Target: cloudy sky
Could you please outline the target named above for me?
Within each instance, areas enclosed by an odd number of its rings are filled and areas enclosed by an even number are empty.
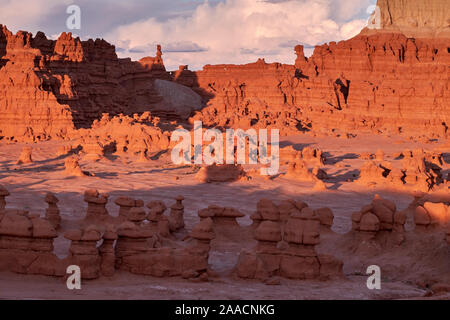
[[[43,31],[50,37],[54,38],[64,31],[71,31],[83,39],[92,38],[103,38],[116,45],[119,57],[130,57],[135,60],[150,55],[154,56],[156,44],[162,44],[165,64],[168,70],[176,70],[180,64],[187,64],[191,70],[201,69],[204,64],[233,63],[239,64],[253,62],[260,57],[265,58],[267,62],[279,62],[292,64],[295,59],[293,48],[296,44],[305,44],[307,54],[312,54],[313,45],[350,38],[358,33],[366,24],[377,0],[94,0],[0,0],[0,24],[4,24],[12,31],[24,30],[32,32]],[[81,30],[67,30],[66,21],[69,16],[66,12],[67,7],[73,3],[81,8]]]

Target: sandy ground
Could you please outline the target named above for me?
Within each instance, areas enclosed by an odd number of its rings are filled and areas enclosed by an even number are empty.
[[[157,278],[118,272],[112,277],[83,282],[81,291],[69,291],[61,278],[0,273],[0,298],[13,299],[202,299],[387,299],[423,297],[427,291],[421,283],[425,281],[439,282],[441,275],[447,273],[442,279],[447,282],[450,271],[450,250],[443,239],[443,232],[418,236],[411,231],[407,236],[407,245],[371,256],[355,256],[348,245],[350,239],[345,235],[351,228],[351,214],[370,202],[376,193],[395,202],[399,211],[407,208],[414,198],[409,192],[363,187],[349,180],[353,180],[364,160],[358,158],[358,154],[365,152],[375,153],[377,149],[383,149],[388,161],[393,160],[393,153],[407,149],[422,148],[426,150],[439,149],[440,143],[423,144],[389,137],[359,136],[353,139],[320,138],[304,135],[282,138],[282,145],[292,144],[298,149],[307,146],[318,147],[326,152],[327,160],[325,169],[331,177],[327,182],[328,191],[324,192],[312,192],[313,184],[293,181],[280,176],[270,180],[258,176],[249,181],[220,184],[204,184],[197,181],[192,167],[171,165],[169,155],[163,155],[160,159],[143,164],[136,162],[137,158],[111,156],[96,162],[80,161],[82,168],[94,174],[94,177],[66,177],[63,173],[65,156],[56,157],[56,150],[63,142],[51,141],[33,145],[33,163],[28,165],[15,165],[24,144],[0,144],[0,183],[7,187],[11,194],[7,199],[7,208],[17,208],[44,215],[46,204],[43,200],[46,192],[51,191],[57,195],[63,221],[61,233],[74,226],[84,217],[87,205],[83,200],[83,192],[90,187],[111,194],[107,209],[111,215],[118,215],[118,207],[112,201],[115,197],[124,195],[145,200],[164,200],[169,207],[174,201],[174,197],[180,194],[184,196],[186,229],[190,229],[199,221],[197,211],[212,204],[235,207],[247,215],[238,221],[242,227],[235,233],[222,230],[213,242],[210,264],[219,275],[206,283],[193,282],[179,278]],[[296,281],[281,279],[279,285],[269,286],[256,281],[244,281],[231,274],[241,249],[253,247],[255,243],[247,226],[251,223],[249,216],[255,211],[257,201],[265,197],[273,200],[300,199],[307,202],[311,208],[330,207],[335,215],[333,233],[322,236],[322,243],[318,248],[319,252],[331,254],[343,259],[345,278],[329,281]],[[382,277],[382,290],[369,290],[366,286],[367,276],[364,271],[370,264],[378,264],[386,272]],[[60,235],[55,241],[55,253],[62,258],[66,255],[70,242]],[[411,215],[406,226],[411,229]],[[279,172],[284,173],[287,167],[282,167]],[[446,173],[450,161],[447,156]]]

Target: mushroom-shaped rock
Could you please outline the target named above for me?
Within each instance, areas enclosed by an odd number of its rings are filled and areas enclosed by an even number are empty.
[[[90,190],[86,190],[84,196],[84,201],[99,204],[106,204],[108,200],[108,196],[104,194],[100,194],[97,189],[88,189]]]
[[[431,224],[432,220],[430,216],[425,208],[421,206],[417,206],[414,213],[414,221],[417,226],[427,226]]]
[[[17,164],[28,164],[33,162],[32,157],[32,148],[28,146],[23,148],[19,158],[17,162]]]
[[[307,207],[300,212],[298,211],[293,212],[290,219],[286,222],[284,233],[284,240],[290,243],[297,244],[315,245],[320,243],[320,223],[318,215],[317,216],[311,208]]]
[[[255,239],[259,241],[276,242],[278,242],[282,240],[282,238],[280,226],[278,223],[271,221],[263,221],[258,227],[255,231]]]
[[[5,196],[6,197],[10,195],[9,191],[4,187],[5,186],[0,185],[0,210],[3,210],[6,206]]]
[[[66,232],[65,231],[64,237],[69,240],[76,241],[80,241],[83,235],[83,234],[82,230],[76,229],[72,230],[70,230]]]
[[[278,208],[280,215],[280,219],[282,220],[286,220],[289,218],[291,211],[295,209],[296,208],[295,203],[295,201],[289,200],[282,200],[278,206]]]
[[[171,206],[171,209],[169,219],[169,223],[170,229],[171,231],[175,231],[180,229],[184,227],[184,204],[183,206],[182,202],[184,199],[184,197],[180,195],[175,198],[176,202],[176,203]]]
[[[135,207],[131,208],[128,214],[128,220],[133,222],[139,224],[144,220],[145,220],[146,214],[147,216],[145,209],[142,207]]]
[[[447,206],[443,203],[442,203],[425,202],[423,206],[430,216],[430,218],[434,221],[438,221],[442,223],[449,222],[450,220],[450,206]]]
[[[361,231],[372,232],[377,232],[380,228],[380,222],[377,216],[371,213],[367,213],[362,216],[360,223],[360,227],[359,227]]]
[[[280,213],[277,207],[271,200],[267,199],[262,199],[258,201],[257,206],[257,211],[261,216],[263,220],[279,221],[280,219]]]
[[[134,207],[135,205],[135,199],[128,197],[117,197],[119,198],[115,199],[114,203],[119,206],[130,207]]]
[[[49,192],[46,194],[45,201],[45,202],[51,204],[49,203],[54,204],[55,204],[59,202],[59,200],[53,193]]]
[[[167,208],[164,202],[158,200],[156,201],[152,201],[147,204],[147,206],[150,210],[150,211],[147,217],[147,220],[154,222],[156,222],[162,219],[162,216]]]
[[[73,157],[68,157],[65,161],[65,169],[64,173],[69,176],[75,176],[80,177],[85,176],[85,174],[82,170],[79,164],[78,159],[76,156],[71,156]]]
[[[191,237],[196,239],[198,240],[202,240],[209,241],[215,238],[213,227],[213,222],[211,218],[207,218],[202,220],[197,224],[195,225],[190,235]]]
[[[314,210],[315,211],[313,212],[319,216],[320,224],[329,228],[333,225],[334,215],[331,209],[329,208],[321,208]]]
[[[33,218],[35,219],[31,219],[33,229],[33,233],[32,234],[34,238],[49,238],[49,239],[57,237],[57,233],[51,222],[43,219],[37,218]]]
[[[57,197],[52,193],[48,191],[45,198],[45,202],[48,204],[48,208],[46,210],[46,218],[53,226],[56,230],[59,226],[61,221],[60,212],[58,208],[57,204],[59,201]]]
[[[150,238],[153,236],[153,232],[150,230],[141,228],[137,226],[133,223],[128,221],[123,223],[118,227],[118,229],[117,233],[119,237],[134,238],[139,239],[146,238]]]
[[[32,231],[33,227],[30,219],[26,216],[13,213],[5,213],[0,223],[0,234],[2,235],[22,237],[32,237]]]

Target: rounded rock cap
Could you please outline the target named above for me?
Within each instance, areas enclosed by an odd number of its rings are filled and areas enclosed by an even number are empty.
[[[10,194],[8,190],[2,185],[0,185],[0,196],[9,196]]]

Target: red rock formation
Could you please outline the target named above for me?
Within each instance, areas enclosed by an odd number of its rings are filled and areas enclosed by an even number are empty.
[[[130,210],[133,208],[141,208],[145,205],[143,201],[139,199],[135,199],[128,197],[117,197],[119,198],[115,199],[114,203],[120,207],[119,213],[119,217],[121,217],[125,220],[129,220]]]
[[[63,32],[56,41],[48,40],[42,32],[38,32],[34,37],[29,33],[21,31],[14,35],[4,26],[0,25],[0,136],[10,140],[36,140],[63,137],[72,132],[76,128],[88,127],[105,112],[112,114],[127,113],[127,114],[140,113],[150,110],[165,99],[154,88],[154,79],[169,79],[169,75],[165,70],[161,56],[160,46],[156,58],[145,58],[139,62],[133,62],[129,59],[118,59],[113,46],[101,39],[83,41]],[[176,111],[172,116],[178,117]],[[160,116],[165,116],[164,111]]]
[[[210,246],[210,242],[214,237],[211,219],[205,219],[193,228],[191,235],[192,241],[189,246],[152,248],[147,240],[153,236],[152,232],[137,226],[132,223],[125,223],[118,228],[118,238],[115,250],[116,262],[116,268],[138,274],[150,275],[160,277],[164,277],[183,276],[183,278],[197,278],[207,280],[208,261]]]
[[[204,125],[215,126],[247,128],[251,127],[260,128],[275,127],[287,133],[309,130],[345,136],[349,133],[365,132],[404,134],[408,136],[448,137],[449,111],[448,99],[450,91],[446,89],[449,85],[448,68],[450,60],[448,49],[448,39],[412,39],[401,34],[377,33],[369,36],[361,35],[349,40],[317,46],[312,57],[306,59],[297,47],[298,56],[296,65],[267,64],[263,61],[240,66],[230,65],[205,66],[202,71],[179,76],[175,81],[187,85],[192,84],[194,90],[203,94],[204,98],[211,97],[207,107],[192,118],[204,121]]]
[[[377,194],[371,204],[363,207],[360,211],[352,215],[352,230],[356,232],[357,238],[357,243],[361,242],[365,243],[366,241],[373,240],[383,244],[390,240],[395,244],[401,244],[404,240],[404,226],[406,222],[406,213],[403,211],[398,211],[394,202],[381,198]]]
[[[114,117],[110,117],[109,114],[103,114],[101,120],[95,120],[90,129],[81,129],[69,137],[76,140],[82,146],[82,150],[90,160],[99,160],[107,153],[111,153],[114,148],[117,155],[122,155],[126,154],[133,155],[137,154],[150,156],[163,150],[166,150],[169,146],[169,138],[167,133],[162,132],[162,130],[148,122],[154,120],[150,116],[139,118],[132,118],[127,116],[121,115]]]
[[[414,220],[417,230],[431,229],[437,226],[441,225],[443,226],[449,222],[450,222],[450,206],[443,203],[426,202],[422,205],[420,205],[415,208],[414,216]]]
[[[401,32],[410,37],[450,37],[450,28],[448,24],[448,18],[450,15],[450,9],[446,0],[378,0],[379,14],[379,26],[381,29],[376,32]],[[370,33],[371,30],[366,29],[363,33]]]
[[[30,274],[40,274],[53,276],[57,275],[62,276],[64,271],[59,260],[53,252],[53,239],[57,237],[57,233],[49,221],[35,217],[29,217],[28,212],[17,210],[7,210],[0,213],[0,270],[5,270],[19,273]]]
[[[52,193],[50,192],[46,194],[45,201],[48,205],[48,207],[46,210],[45,218],[49,221],[55,229],[56,231],[59,227],[61,222],[60,212],[58,207],[57,204],[59,202],[58,198]]]
[[[152,201],[147,204],[147,206],[150,210],[149,215],[148,213],[147,219],[150,223],[150,225],[154,232],[164,237],[170,236],[170,229],[168,216],[163,215],[167,208],[163,201]]]
[[[95,189],[90,189],[85,191],[84,196],[84,200],[88,205],[87,212],[85,218],[85,220],[92,223],[101,222],[105,222],[110,217],[106,207],[108,200],[109,195],[105,194],[101,194]]]
[[[168,218],[170,231],[176,231],[181,229],[185,227],[184,218],[184,206],[182,202],[184,199],[184,197],[180,195],[175,198],[176,202],[176,203],[171,206],[170,214]]]
[[[84,279],[94,279],[100,277],[101,267],[101,258],[97,246],[97,242],[102,239],[102,234],[96,226],[89,226],[83,230],[70,230],[65,233],[64,237],[72,241],[69,251],[69,255],[67,259],[71,264],[79,266],[81,270],[81,277]]]
[[[32,157],[32,148],[30,147],[24,147],[21,152],[21,153],[17,162],[17,164],[28,164],[33,162]]]
[[[214,223],[215,227],[228,226],[239,226],[238,221],[237,223],[236,218],[240,218],[245,216],[244,214],[233,208],[227,207],[221,207],[212,205],[207,208],[198,211],[198,216],[202,219],[200,220],[211,218]]]
[[[9,192],[4,186],[0,185],[0,211],[4,210],[6,206],[6,202],[5,198],[11,194]]]
[[[80,177],[85,176],[85,173],[82,171],[78,161],[78,157],[74,156],[70,157],[68,157],[65,161],[65,169],[64,174],[68,175],[69,176],[76,176]]]
[[[196,179],[206,183],[215,182],[230,182],[239,180],[244,178],[246,175],[245,171],[241,165],[237,165],[227,164],[222,165],[212,164],[212,165],[201,168],[197,173],[195,177]]]
[[[273,277],[278,276],[294,279],[311,279],[322,278],[326,279],[330,277],[342,275],[343,263],[331,256],[317,254],[314,247],[320,243],[320,219],[318,214],[302,203],[297,204],[303,209],[299,209],[292,202],[287,207],[291,208],[290,214],[285,223],[281,223],[279,209],[270,200],[261,200],[258,204],[258,210],[262,221],[255,230],[255,239],[259,242],[253,251],[242,251],[236,267],[236,271],[239,277],[253,279],[267,280]]]

